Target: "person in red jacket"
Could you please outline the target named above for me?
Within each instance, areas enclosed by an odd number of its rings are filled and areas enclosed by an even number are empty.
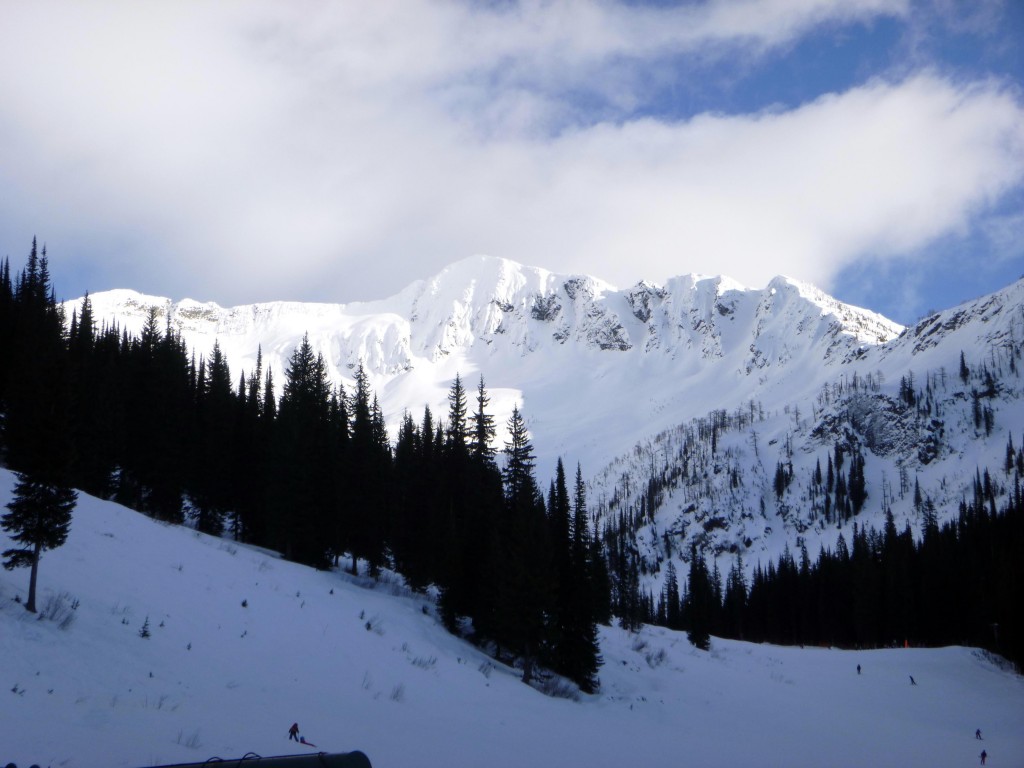
[[[300,740],[298,735],[299,731],[299,727],[297,723],[293,723],[288,732],[289,734],[289,740],[301,741]]]

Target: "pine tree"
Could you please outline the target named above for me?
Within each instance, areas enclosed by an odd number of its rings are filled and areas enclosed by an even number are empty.
[[[472,451],[475,459],[482,463],[493,459],[495,452],[492,444],[495,434],[494,418],[486,411],[490,401],[484,386],[484,379],[481,374],[478,386],[476,402],[478,406],[472,417]]]
[[[680,595],[677,572],[673,560],[669,559],[666,570],[664,594],[665,612],[665,625],[671,629],[678,630],[682,628],[682,620]]]
[[[559,457],[556,467],[556,475],[550,486],[547,508],[548,516],[548,533],[553,559],[553,606],[548,639],[552,646],[551,661],[555,669],[563,674],[571,676],[574,652],[572,640],[575,620],[574,611],[579,598],[573,565],[573,545],[571,525],[571,509],[563,462]]]
[[[353,572],[358,571],[358,559],[365,559],[372,575],[376,575],[384,563],[387,532],[387,493],[391,463],[391,457],[381,411],[370,386],[368,375],[361,361],[356,372],[355,390],[351,401],[351,436],[349,442],[346,484],[347,490],[346,504]]]
[[[197,460],[193,468],[192,497],[197,530],[213,535],[221,535],[225,519],[232,505],[233,478],[231,469],[233,458],[235,415],[237,404],[232,389],[228,364],[220,349],[219,343],[215,342],[209,363],[205,368],[205,379],[197,391],[196,407],[197,429],[199,448],[195,453]]]
[[[275,431],[276,467],[275,499],[277,526],[274,545],[282,549],[287,556],[307,564],[321,566],[326,565],[331,541],[328,532],[332,530],[329,520],[334,509],[329,480],[332,468],[330,449],[330,392],[323,357],[314,354],[307,334],[289,360]]]
[[[70,487],[74,457],[71,435],[71,393],[63,312],[50,285],[46,251],[39,252],[34,240],[25,270],[20,275],[9,307],[12,324],[11,370],[2,424],[6,464],[18,474],[14,495],[0,524],[20,546],[3,552],[5,568],[31,567],[28,610],[35,612],[38,563],[42,552],[62,545],[66,539],[77,494]]]
[[[12,501],[7,504],[9,511],[0,521],[0,527],[11,534],[11,538],[23,546],[3,551],[4,567],[9,570],[20,567],[30,567],[30,584],[26,609],[31,612],[36,612],[36,589],[39,562],[42,552],[57,548],[65,543],[70,527],[71,517],[77,498],[75,491],[56,482],[43,480],[26,474],[18,473]]]
[[[693,645],[702,650],[710,650],[710,634],[715,610],[714,601],[714,590],[703,553],[694,545],[691,550],[690,567],[687,589],[687,597],[685,613],[688,630],[688,638]]]
[[[597,623],[609,610],[607,592],[602,592],[601,581],[607,579],[603,559],[599,549],[593,546],[589,529],[585,489],[581,467],[577,464],[573,498],[572,541],[572,568],[575,597],[572,630],[573,652],[573,678],[584,692],[594,693],[599,686],[597,672],[602,662],[598,640]]]
[[[462,384],[460,375],[457,373],[448,394],[449,407],[448,434],[449,444],[461,454],[467,445],[469,436],[467,424],[467,400],[465,390]]]
[[[505,446],[505,467],[503,473],[505,488],[505,507],[500,526],[503,549],[497,570],[500,579],[498,603],[500,610],[496,628],[496,640],[524,659],[524,682],[531,681],[534,662],[541,652],[547,628],[545,620],[549,610],[550,558],[543,500],[536,486],[533,450],[526,426],[517,406],[508,421],[509,442]]]

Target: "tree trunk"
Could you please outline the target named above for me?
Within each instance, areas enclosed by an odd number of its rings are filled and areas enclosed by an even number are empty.
[[[41,545],[37,543],[34,548],[30,574],[30,582],[29,591],[26,609],[31,612],[36,613],[36,592],[38,565],[41,549]]]

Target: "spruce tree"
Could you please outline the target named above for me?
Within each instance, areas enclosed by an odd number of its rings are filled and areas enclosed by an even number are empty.
[[[714,590],[703,553],[694,545],[691,550],[690,566],[685,609],[689,640],[696,647],[702,650],[710,650],[710,633],[715,609],[714,602]]]
[[[349,538],[352,555],[352,567],[354,574],[358,569],[358,559],[366,559],[371,574],[375,575],[384,563],[387,526],[385,516],[387,512],[387,492],[391,462],[391,458],[381,412],[375,396],[372,392],[365,368],[361,361],[356,372],[356,381],[351,407],[351,433],[349,452],[348,473],[346,479]]]
[[[57,302],[50,281],[45,247],[40,253],[34,240],[26,267],[18,279],[10,307],[12,326],[11,371],[2,423],[6,464],[18,474],[14,495],[0,524],[20,546],[3,552],[5,569],[28,566],[31,570],[28,609],[34,612],[39,558],[42,552],[62,545],[66,539],[77,494],[69,487],[75,455],[71,435],[71,395],[63,311]]]
[[[495,454],[492,444],[495,434],[494,418],[487,411],[490,401],[485,389],[483,376],[481,374],[478,386],[476,399],[477,407],[472,417],[472,451],[475,459],[481,463],[492,460]]]
[[[549,537],[553,559],[553,607],[547,639],[551,646],[551,662],[557,671],[572,678],[575,652],[573,643],[576,620],[576,606],[580,596],[573,566],[573,549],[570,502],[563,462],[559,457],[556,467],[556,475],[550,486],[547,506]]]
[[[509,440],[505,447],[505,467],[503,473],[505,488],[505,506],[501,526],[503,550],[498,571],[501,582],[499,605],[500,612],[496,640],[524,659],[523,681],[528,683],[532,678],[533,666],[545,640],[550,599],[549,587],[551,567],[543,500],[536,486],[533,449],[523,417],[516,405],[508,423]]]
[[[330,438],[330,390],[326,376],[326,367],[321,356],[315,355],[306,334],[290,359],[286,372],[286,382],[280,403],[276,429],[275,482],[275,503],[277,508],[276,545],[288,556],[306,564],[321,566],[326,565],[330,545],[329,520],[333,508],[328,481],[331,473]]]
[[[602,591],[601,582],[607,578],[603,559],[599,547],[595,547],[590,534],[585,489],[581,467],[577,464],[573,498],[572,541],[572,568],[575,597],[572,628],[573,656],[573,678],[584,692],[593,693],[600,687],[597,672],[602,662],[598,640],[597,627],[600,617],[607,614],[609,610],[607,593]]]
[[[65,543],[70,527],[71,517],[77,498],[75,491],[57,482],[44,480],[36,476],[18,473],[12,501],[7,504],[9,511],[0,521],[0,527],[11,534],[11,538],[23,546],[3,551],[4,567],[9,570],[20,567],[30,567],[30,583],[26,609],[36,613],[36,589],[39,562],[42,552],[57,548]]]

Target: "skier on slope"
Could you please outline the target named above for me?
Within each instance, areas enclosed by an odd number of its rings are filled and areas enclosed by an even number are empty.
[[[980,764],[985,766],[987,757],[987,752],[983,749],[980,755]]]
[[[299,732],[299,728],[297,723],[293,723],[288,732],[289,734],[289,740],[300,741]]]

